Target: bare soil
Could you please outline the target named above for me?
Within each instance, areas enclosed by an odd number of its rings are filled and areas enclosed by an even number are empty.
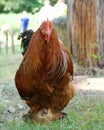
[[[93,78],[86,76],[76,76],[73,81],[74,86],[75,84],[75,89],[80,90],[84,90],[97,91],[104,91],[104,77],[97,78]]]
[[[93,78],[86,76],[76,76],[73,81],[73,82],[75,89],[76,93],[80,95],[81,96],[89,96],[95,98],[93,97],[98,98],[104,98],[104,77],[97,78]]]

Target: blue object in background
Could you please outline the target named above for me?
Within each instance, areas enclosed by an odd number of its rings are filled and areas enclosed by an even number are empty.
[[[23,13],[23,15],[20,20],[21,20],[21,27],[20,31],[21,33],[25,31],[25,29],[26,31],[28,26],[29,20],[29,16],[28,18],[27,14],[25,10]]]

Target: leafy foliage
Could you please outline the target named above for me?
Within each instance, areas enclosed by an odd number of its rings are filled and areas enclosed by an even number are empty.
[[[12,0],[0,0],[0,13],[5,13],[3,12],[7,13],[11,12],[18,13],[22,12],[23,10],[27,10],[29,12],[34,13],[40,10],[40,8],[44,5],[44,1],[46,0],[14,0],[16,1]],[[57,1],[58,0],[50,0],[52,5],[54,5]]]
[[[5,6],[4,1],[5,0],[0,0],[0,14],[2,12]]]

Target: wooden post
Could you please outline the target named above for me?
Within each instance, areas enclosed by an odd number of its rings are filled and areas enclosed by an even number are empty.
[[[8,32],[5,32],[6,38],[6,55],[8,52]]]
[[[12,27],[8,24],[3,24],[1,28],[1,33],[4,33],[6,38],[6,53],[8,53],[8,36],[10,36],[12,44],[12,48],[11,46],[12,50],[12,52],[13,54],[15,50],[14,49],[14,40]]]
[[[12,49],[13,55],[15,53],[14,44],[14,40],[13,33],[11,34],[12,42]]]

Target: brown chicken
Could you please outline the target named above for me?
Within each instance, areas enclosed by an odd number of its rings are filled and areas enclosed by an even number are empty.
[[[15,83],[18,91],[20,95],[23,100],[26,100],[26,103],[30,108],[29,112],[23,117],[27,118],[31,119],[30,120],[34,122],[34,121],[43,122],[50,121],[62,118],[66,115],[62,110],[66,107],[74,95],[74,88],[72,84],[71,85],[71,80],[73,76],[73,65],[70,53],[68,49],[62,43],[57,36],[56,32],[51,22],[47,20],[42,23],[42,24],[32,36],[31,40],[30,40],[28,48],[25,54],[22,62],[15,76]]]

